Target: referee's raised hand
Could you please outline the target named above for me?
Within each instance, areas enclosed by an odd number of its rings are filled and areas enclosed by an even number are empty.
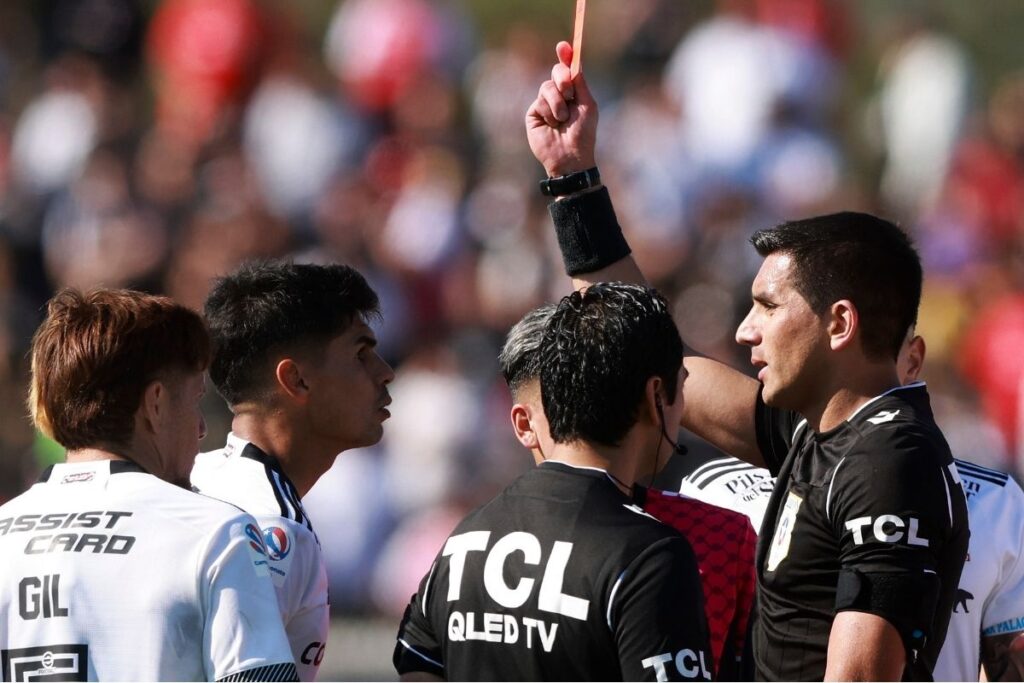
[[[563,40],[556,47],[558,61],[552,69],[551,78],[541,85],[538,96],[527,112],[525,122],[530,149],[550,177],[560,176],[596,167],[595,155],[598,109],[582,72],[574,80],[569,76],[573,52],[572,46]]]

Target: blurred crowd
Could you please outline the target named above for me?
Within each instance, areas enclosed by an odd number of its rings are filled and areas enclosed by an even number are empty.
[[[214,277],[256,256],[349,263],[365,274],[382,298],[381,349],[397,370],[390,419],[379,447],[345,454],[309,495],[307,503],[328,560],[333,610],[340,614],[398,614],[453,524],[530,464],[508,423],[509,400],[495,361],[506,331],[523,313],[568,291],[543,198],[536,189],[541,173],[525,142],[522,118],[554,61],[553,41],[569,36],[573,4],[566,1],[561,25],[530,2],[495,25],[493,0],[50,0],[0,2],[0,501],[23,490],[60,449],[33,432],[25,415],[26,351],[46,299],[59,287],[124,286],[165,293],[199,309]],[[584,64],[602,110],[599,164],[640,265],[672,302],[686,342],[703,352],[747,368],[748,356],[732,340],[760,260],[746,241],[754,230],[791,218],[849,208],[893,217],[914,235],[925,262],[926,289],[918,328],[930,345],[925,373],[941,425],[957,456],[1020,474],[1024,416],[1024,60],[980,73],[957,28],[925,4],[868,18],[858,14],[860,4],[824,0],[591,1]],[[210,449],[220,446],[231,416],[212,390],[206,397]]]

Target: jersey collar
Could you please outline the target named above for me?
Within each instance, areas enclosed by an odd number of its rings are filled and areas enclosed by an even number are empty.
[[[72,483],[69,478],[78,476],[84,482],[89,475],[105,477],[110,475],[128,472],[147,473],[144,469],[135,462],[127,460],[98,460],[89,462],[75,463],[61,463],[49,465],[40,475],[36,483],[48,483],[54,478],[54,474],[61,474],[65,475],[60,483]]]
[[[605,469],[595,467],[574,465],[563,461],[547,459],[537,467],[549,469],[564,469],[595,478],[603,478],[613,485],[618,491],[618,485]]]
[[[297,490],[293,483],[284,471],[276,457],[268,454],[254,444],[230,432],[227,437],[224,453],[226,457],[239,457],[259,462],[279,475],[293,490]]]
[[[862,413],[867,407],[889,395],[899,391],[922,388],[926,387],[926,383],[922,381],[918,381],[909,384],[895,387],[869,400],[857,408],[846,420],[846,422],[852,422],[856,416]]]

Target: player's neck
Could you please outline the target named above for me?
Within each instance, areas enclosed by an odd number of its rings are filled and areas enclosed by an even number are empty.
[[[320,454],[301,439],[290,418],[281,411],[272,410],[264,412],[252,410],[241,410],[237,409],[232,424],[232,434],[251,443],[265,453],[275,458],[284,472],[295,486],[300,498],[304,497],[324,472],[329,468],[337,453]]]
[[[67,451],[65,461],[70,464],[108,460],[131,460],[127,456],[121,455],[107,450],[96,448],[83,448]]]
[[[624,494],[631,495],[637,478],[637,453],[642,452],[641,448],[632,442],[636,439],[631,437],[632,432],[625,438],[620,446],[612,447],[581,441],[553,445],[548,461],[556,461],[579,467],[589,467],[603,470],[609,474],[616,485]]]
[[[817,432],[825,432],[836,428],[848,419],[867,402],[899,385],[894,363],[866,363],[854,371],[848,371],[841,374],[831,392],[814,408],[802,412],[808,423]]]

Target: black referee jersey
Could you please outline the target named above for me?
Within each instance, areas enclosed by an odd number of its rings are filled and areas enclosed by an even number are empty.
[[[700,579],[693,551],[679,533],[643,512],[609,480],[604,471],[548,461],[520,477],[490,502],[468,515],[452,533],[408,608],[399,631],[393,663],[399,672],[425,671],[452,680],[710,680],[711,661]]]
[[[908,654],[903,680],[929,680],[945,635],[968,546],[969,534],[965,499],[949,448],[934,421],[923,382],[894,389],[864,405],[842,425],[818,435],[793,413],[768,408],[759,400],[756,418],[759,444],[770,471],[779,478],[765,516],[757,552],[758,602],[753,644],[757,677],[772,680],[822,680],[825,673],[827,648],[833,617],[839,611],[851,610],[877,614],[899,629]]]

